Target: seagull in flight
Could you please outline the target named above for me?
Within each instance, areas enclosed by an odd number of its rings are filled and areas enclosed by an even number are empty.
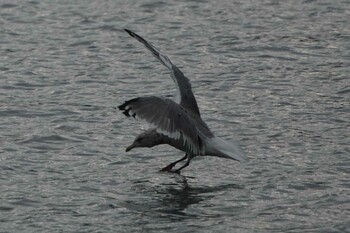
[[[137,40],[141,43],[165,66],[170,70],[171,76],[176,85],[176,93],[173,100],[171,99],[155,96],[138,97],[127,101],[118,107],[125,116],[143,120],[152,127],[137,136],[131,145],[126,148],[126,152],[138,147],[146,147],[150,148],[162,144],[167,144],[185,152],[185,155],[180,159],[172,163],[161,169],[161,171],[165,171],[179,173],[184,168],[188,166],[193,158],[197,156],[213,156],[235,160],[240,162],[248,160],[237,141],[227,141],[214,135],[202,118],[188,78],[184,76],[181,70],[171,62],[168,56],[164,54],[150,43],[137,34],[130,30],[124,29],[129,35]],[[186,160],[183,165],[173,171],[173,167],[180,162]]]

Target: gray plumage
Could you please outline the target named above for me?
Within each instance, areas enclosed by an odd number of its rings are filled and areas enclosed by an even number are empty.
[[[191,159],[196,156],[203,155],[208,155],[229,158],[234,160],[243,161],[247,159],[244,153],[237,142],[228,142],[215,136],[201,118],[199,109],[189,81],[180,70],[171,62],[169,58],[144,39],[132,31],[125,29],[129,34],[143,44],[149,49],[156,58],[171,71],[171,76],[177,87],[177,91],[174,100],[154,96],[134,98],[117,107],[127,116],[144,120],[150,124],[152,128],[140,134],[126,150],[126,152],[136,147],[151,147],[161,144],[168,144],[178,149],[186,152],[186,155],[181,159],[173,163],[162,169],[164,171],[170,171],[179,162],[187,158],[187,162],[181,167],[174,172],[178,172],[185,167],[189,165]]]

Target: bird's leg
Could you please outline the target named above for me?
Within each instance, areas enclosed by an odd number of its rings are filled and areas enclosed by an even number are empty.
[[[188,158],[188,159],[184,165],[172,172],[180,174],[180,171],[189,165],[191,160],[194,156],[193,155],[189,155]]]
[[[184,160],[188,157],[188,155],[186,152],[185,156],[178,160],[172,163],[171,163],[165,167],[160,170],[161,171],[166,171],[170,172],[173,167],[178,163]]]

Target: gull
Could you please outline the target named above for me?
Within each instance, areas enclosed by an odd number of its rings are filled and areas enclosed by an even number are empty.
[[[188,166],[193,158],[197,156],[213,156],[230,159],[242,162],[248,159],[237,141],[227,141],[216,136],[202,119],[197,103],[193,93],[189,79],[185,77],[181,70],[171,62],[168,56],[163,53],[147,41],[137,34],[130,30],[124,29],[129,35],[140,42],[166,67],[170,70],[171,76],[176,85],[176,93],[173,99],[166,98],[155,96],[137,97],[127,101],[118,107],[125,116],[143,120],[152,127],[137,136],[131,145],[126,148],[126,152],[138,147],[146,147],[150,148],[162,144],[167,144],[185,152],[185,156],[161,169],[161,171],[165,171],[179,173],[184,168]],[[182,166],[175,170],[172,170],[176,164],[187,159],[187,161]]]

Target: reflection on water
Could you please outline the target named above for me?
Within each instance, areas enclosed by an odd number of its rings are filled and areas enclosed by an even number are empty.
[[[197,213],[194,211],[187,211],[192,206],[204,202],[203,205],[210,199],[214,197],[218,192],[244,188],[242,186],[235,184],[226,184],[210,186],[200,185],[202,186],[195,186],[188,180],[195,179],[194,177],[188,177],[176,174],[159,172],[158,178],[152,178],[152,180],[146,180],[142,179],[134,182],[131,186],[131,195],[134,196],[122,205],[132,211],[140,212],[153,217],[163,217],[171,219],[173,221],[180,221],[189,217],[194,218],[200,217],[202,213]],[[170,179],[172,182],[168,183]]]

